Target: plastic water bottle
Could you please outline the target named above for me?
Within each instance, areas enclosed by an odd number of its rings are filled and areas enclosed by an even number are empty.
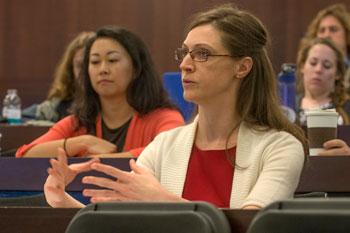
[[[295,122],[296,120],[296,113],[295,111],[296,107],[295,102],[296,104],[296,82],[295,75],[296,65],[292,63],[286,63],[282,64],[282,69],[278,76],[278,80],[279,92],[283,110],[287,117],[291,122]]]
[[[4,99],[3,102],[3,107],[2,114],[4,118],[6,118],[8,123],[11,124],[20,124],[21,122],[21,100],[17,93],[17,90],[15,89],[9,89],[8,91],[7,89],[7,94]]]

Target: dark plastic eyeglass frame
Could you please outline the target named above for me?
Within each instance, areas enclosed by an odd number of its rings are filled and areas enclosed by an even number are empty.
[[[215,57],[232,57],[231,55],[227,54],[206,54],[206,55],[205,59],[201,60],[196,59],[194,55],[193,54],[194,51],[198,51],[201,49],[194,49],[185,53],[183,52],[188,49],[182,48],[177,48],[174,52],[175,56],[175,60],[179,62],[182,62],[185,57],[189,54],[192,60],[195,61],[200,62],[204,62],[208,61],[208,58],[212,56]],[[185,55],[181,57],[183,58],[180,58],[179,53],[183,54]]]

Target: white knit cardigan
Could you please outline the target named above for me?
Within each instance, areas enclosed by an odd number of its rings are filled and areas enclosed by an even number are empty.
[[[272,202],[277,200],[291,198],[297,186],[304,161],[304,154],[302,144],[293,136],[287,132],[274,130],[264,131],[257,131],[247,127],[246,123],[242,123],[239,129],[236,154],[236,163],[235,167],[230,200],[230,208],[241,208],[245,206],[252,205],[263,207]],[[182,196],[187,170],[189,160],[194,142],[197,124],[197,118],[193,123],[160,134],[149,144],[138,158],[137,163],[142,166],[149,168],[164,187],[178,196]]]

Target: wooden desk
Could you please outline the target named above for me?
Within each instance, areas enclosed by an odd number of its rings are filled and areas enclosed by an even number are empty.
[[[63,209],[43,208],[23,207],[19,208],[15,207],[0,207],[0,228],[2,233],[64,233],[70,221],[79,209]]]
[[[0,190],[15,191],[42,191],[44,183],[48,175],[47,172],[47,168],[50,166],[48,158],[0,158]],[[81,179],[88,174],[92,175],[103,176],[107,176],[101,173],[93,171],[88,172],[79,174],[75,180],[65,189],[68,191],[81,191],[88,186],[81,183]],[[123,170],[130,171],[129,162],[130,158],[102,158],[101,162],[117,167]],[[74,163],[81,162],[89,160],[88,158],[70,158],[68,163]]]
[[[0,228],[2,233],[12,233],[16,232],[25,233],[64,233],[70,221],[79,209],[64,209],[42,208],[35,208],[27,207],[29,208],[20,207],[22,208],[10,207],[0,207]],[[257,212],[256,210],[225,209],[223,211],[230,223],[232,232],[239,233],[245,233],[252,219],[253,219]]]
[[[309,158],[302,173],[299,185],[297,189],[297,193],[315,192],[320,191],[338,193],[350,193],[350,156],[335,156],[327,157],[315,156]],[[43,185],[47,177],[47,173],[46,171],[49,166],[49,159],[45,158],[0,158],[0,190],[42,191]],[[102,159],[102,163],[106,163],[124,170],[129,170],[129,158],[119,158],[117,159]],[[67,188],[68,191],[80,191],[87,187],[81,184],[81,178],[87,173],[82,173]],[[88,159],[80,158],[69,158],[70,163],[86,161]],[[91,172],[89,173],[93,175],[101,175],[101,173]]]
[[[40,126],[22,125],[18,125],[0,124],[0,132],[2,135],[2,137],[0,141],[0,146],[3,152],[10,151],[10,150],[15,151],[18,147],[29,143],[38,137],[42,135],[48,131],[50,127],[46,126]]]
[[[300,181],[296,193],[319,192],[324,192],[342,195],[347,196],[350,194],[350,156],[311,156],[307,162],[302,173]]]

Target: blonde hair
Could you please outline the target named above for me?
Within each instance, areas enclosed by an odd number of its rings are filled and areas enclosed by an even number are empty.
[[[318,12],[318,13],[309,26],[306,33],[305,38],[306,41],[317,37],[317,33],[318,33],[320,23],[324,18],[328,16],[332,16],[336,18],[341,24],[345,31],[345,36],[347,53],[350,53],[350,17],[345,5],[343,4],[333,4],[335,5],[331,5],[324,9]]]
[[[328,46],[334,53],[336,57],[336,75],[340,78],[335,81],[335,87],[334,92],[331,93],[329,97],[330,97],[337,110],[337,112],[341,115],[344,120],[344,124],[349,124],[349,118],[346,112],[341,108],[349,98],[346,93],[344,85],[345,66],[343,60],[343,56],[341,52],[337,46],[330,39],[324,38],[313,38],[315,39],[308,40],[304,39],[304,42],[298,52],[297,59],[297,73],[296,71],[297,79],[297,87],[298,93],[305,94],[305,89],[303,79],[303,75],[301,72],[302,67],[304,66],[308,57],[310,49],[316,45],[320,44]]]
[[[54,80],[48,94],[48,99],[57,98],[61,100],[68,100],[72,99],[75,91],[75,79],[73,69],[73,59],[77,51],[85,47],[86,43],[96,34],[93,32],[85,32],[85,31],[78,34],[68,45],[61,59],[56,68],[54,75]]]

